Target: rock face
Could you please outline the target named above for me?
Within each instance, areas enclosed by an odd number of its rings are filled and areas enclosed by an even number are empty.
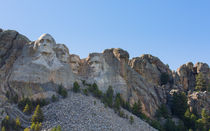
[[[85,69],[79,73],[80,77],[84,79],[89,83],[94,83],[94,81],[98,85],[100,90],[104,92],[108,89],[109,85],[113,87],[115,93],[120,93],[124,99],[124,100],[128,101],[132,104],[131,105],[140,100],[142,103],[143,110],[146,115],[150,117],[154,116],[155,112],[155,111],[161,103],[156,93],[154,86],[153,86],[142,78],[142,76],[136,72],[128,65],[129,55],[127,52],[121,49],[108,49],[101,53],[94,53],[90,54],[88,58],[84,60],[84,61],[81,68]]]
[[[21,54],[22,52],[22,50],[25,44],[29,42],[29,39],[15,31],[11,30],[7,30],[5,31],[1,30],[0,33],[0,96],[2,92],[3,93],[6,93],[6,89],[4,88],[8,87],[7,78],[8,80],[9,75],[11,72],[11,68],[12,68],[15,61]]]
[[[188,103],[190,107],[190,110],[193,111],[198,112],[200,114],[203,108],[206,109],[207,113],[210,114],[210,93],[206,91],[204,92],[194,92],[188,96]]]
[[[202,73],[206,82],[207,86],[209,86],[210,82],[210,70],[208,64],[199,62],[195,64],[195,67],[192,62],[189,62],[189,63],[182,65],[179,69],[178,67],[177,73],[179,76],[180,81],[179,81],[185,90],[193,90],[195,88],[196,84],[196,76],[198,73]]]
[[[40,98],[45,98],[49,99],[54,95],[56,95],[57,86],[62,85],[67,89],[71,89],[74,82],[78,81],[80,84],[83,79],[88,83],[92,84],[95,82],[101,91],[106,92],[109,86],[113,87],[115,93],[120,93],[123,99],[132,105],[139,100],[141,101],[143,111],[148,117],[153,118],[157,110],[161,104],[169,104],[166,102],[170,101],[170,94],[174,91],[189,91],[188,94],[189,104],[192,109],[195,109],[199,112],[203,107],[209,110],[209,96],[208,92],[191,93],[193,92],[196,82],[196,76],[198,73],[202,73],[208,86],[210,83],[210,71],[209,66],[205,63],[198,63],[194,66],[191,62],[183,65],[175,72],[170,70],[168,66],[161,61],[157,57],[147,54],[129,60],[129,55],[127,51],[119,48],[107,49],[102,52],[104,53],[91,53],[87,58],[83,59],[76,55],[70,54],[68,48],[63,44],[56,44],[56,42],[52,36],[48,34],[43,34],[38,40],[30,42],[29,39],[15,31],[8,30],[6,31],[0,29],[0,105],[6,101],[8,96],[6,98],[6,92],[10,92],[9,96],[18,95],[19,98],[24,97],[31,97],[35,99]],[[160,79],[162,74],[167,73],[169,77],[169,82],[165,84],[162,84]]]
[[[153,56],[148,54],[146,54],[139,57],[133,58],[133,59],[129,61],[129,65],[137,72],[149,82],[156,85],[160,85],[160,77],[162,73],[166,73],[170,76],[172,76],[172,73],[168,66],[167,66],[156,57]]]
[[[46,85],[49,83],[57,85],[63,84],[62,85],[67,88],[71,88],[74,81],[74,76],[70,66],[70,60],[69,62],[70,57],[69,52],[65,45],[61,44],[56,44],[54,39],[48,34],[43,34],[39,39],[24,46],[23,52],[22,53],[20,57],[14,63],[10,77],[9,76],[8,81],[10,85],[17,94],[21,93],[23,95],[31,96],[31,95],[45,91],[55,90],[52,85],[51,89],[50,87]]]
[[[177,71],[178,74],[180,79],[180,82],[185,90],[193,89],[195,86],[195,76],[196,72],[194,70],[193,63],[189,62],[189,63],[182,65]]]

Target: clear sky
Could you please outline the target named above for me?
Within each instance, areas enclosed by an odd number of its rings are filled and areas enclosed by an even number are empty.
[[[86,58],[90,52],[101,52],[107,48],[117,48],[119,47],[128,51],[130,55],[130,58],[139,56],[143,54],[151,54],[160,58],[165,64],[169,64],[170,68],[175,70],[181,65],[190,61],[194,63],[198,61],[207,62],[210,66],[210,0],[0,0],[0,28],[5,29],[13,29],[25,35],[31,40],[36,40],[42,33],[49,33],[54,37],[57,43],[63,43],[67,45],[71,54],[78,54],[82,58]]]

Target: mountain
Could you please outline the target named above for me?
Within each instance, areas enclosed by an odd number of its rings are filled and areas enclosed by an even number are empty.
[[[123,101],[128,103],[131,107],[140,101],[141,106],[141,111],[147,119],[153,120],[157,120],[157,111],[164,105],[175,123],[181,119],[174,114],[173,107],[173,97],[174,93],[184,92],[187,97],[188,106],[191,112],[196,112],[197,116],[201,116],[202,111],[204,108],[209,116],[210,94],[209,95],[210,80],[210,70],[208,64],[200,62],[194,65],[190,62],[181,66],[176,72],[172,70],[158,58],[149,54],[145,54],[141,56],[130,59],[128,51],[118,48],[107,49],[100,53],[93,53],[89,54],[88,58],[82,59],[77,55],[69,53],[68,48],[63,44],[58,44],[50,34],[44,34],[35,41],[31,41],[26,37],[16,31],[10,30],[0,30],[0,110],[2,113],[0,120],[2,121],[7,113],[12,117],[19,116],[15,105],[10,101],[14,99],[18,102],[25,98],[29,98],[34,100],[41,99],[48,101],[54,96],[59,96],[57,91],[61,86],[69,92],[67,98],[48,105],[43,107],[44,112],[46,119],[43,123],[44,128],[51,128],[54,126],[60,125],[67,130],[71,128],[75,130],[138,130],[156,130],[143,121],[135,116],[135,123],[134,127],[130,127],[129,121],[124,120],[114,113],[111,109],[103,108],[99,100],[92,96],[80,95],[76,95],[71,91],[76,81],[83,91],[95,83],[100,91],[105,94],[111,85],[114,95],[120,94]],[[95,117],[89,114],[82,118],[80,113],[85,113],[88,109],[95,112]],[[80,123],[85,121],[84,119],[95,122],[90,125]],[[74,113],[77,114],[80,120],[76,120],[77,124],[71,123],[77,118],[73,118]],[[57,121],[52,122],[53,117],[55,113]],[[98,105],[91,104],[95,98]],[[103,124],[109,126],[108,128],[103,128]],[[163,118],[162,123],[165,123],[166,118]],[[63,113],[68,113],[68,109],[70,114],[61,115]],[[20,121],[24,124],[24,118]],[[132,114],[125,110],[130,116]],[[200,79],[203,82],[199,85]],[[28,126],[27,121],[24,127]],[[67,117],[68,120],[61,119]],[[74,128],[78,124],[79,128]],[[70,122],[64,123],[69,120],[70,118]],[[200,86],[202,89],[196,88]],[[198,76],[203,77],[199,79]],[[48,127],[46,123],[50,125]]]

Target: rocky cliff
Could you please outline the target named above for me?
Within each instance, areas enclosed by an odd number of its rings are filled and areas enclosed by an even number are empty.
[[[196,84],[196,75],[199,73],[203,73],[207,86],[210,82],[210,70],[208,65],[204,63],[198,63],[194,66],[193,63],[188,63],[183,65],[176,71],[171,71],[169,67],[156,57],[148,54],[143,55],[135,58],[129,59],[129,53],[123,49],[117,48],[104,50],[102,53],[91,53],[86,59],[80,59],[80,57],[74,54],[70,54],[68,48],[63,44],[57,44],[53,37],[48,34],[44,34],[34,41],[30,41],[29,39],[15,31],[9,30],[0,30],[0,100],[1,104],[5,103],[9,97],[17,95],[19,100],[23,97],[29,97],[34,99],[41,98],[50,99],[54,93],[55,94],[59,85],[63,85],[68,90],[72,88],[75,81],[82,83],[84,80],[88,83],[96,83],[101,91],[106,92],[109,86],[112,86],[115,94],[120,93],[123,99],[132,105],[139,100],[141,102],[144,114],[153,119],[158,108],[163,104],[168,104],[170,100],[170,91],[175,90],[188,91],[189,99],[189,105],[194,108],[200,111],[199,105],[209,110],[209,92],[205,93],[201,92],[197,94],[193,94]],[[163,84],[161,78],[164,73],[168,77],[166,82]]]

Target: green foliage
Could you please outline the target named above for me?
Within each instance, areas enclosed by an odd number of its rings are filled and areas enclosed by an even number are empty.
[[[42,124],[38,122],[32,122],[31,126],[31,130],[34,131],[41,131]]]
[[[83,93],[87,96],[88,96],[88,89],[83,89]]]
[[[6,131],[5,127],[3,126],[1,129],[1,131]]]
[[[184,119],[184,115],[188,107],[187,102],[187,98],[184,92],[180,93],[174,93],[173,96],[172,101],[172,105],[171,110],[172,108],[172,113],[177,116],[183,120]]]
[[[39,105],[37,105],[37,106],[34,113],[32,117],[32,120],[30,120],[34,123],[38,122],[42,122],[44,120],[44,116],[41,109]]]
[[[185,113],[184,116],[184,122],[186,126],[187,127],[193,129],[195,129],[195,126],[197,117],[192,113],[191,113],[189,108],[188,108]]]
[[[166,131],[176,131],[176,126],[174,122],[170,119],[167,119],[166,123],[165,123],[164,127]]]
[[[156,129],[160,130],[158,131],[163,131],[164,129],[164,128],[160,123],[159,121],[153,120],[149,120],[149,124]]]
[[[135,102],[131,110],[133,114],[141,118],[142,116],[142,107],[141,102],[139,99],[137,103]]]
[[[130,116],[130,124],[133,124],[134,123],[134,119],[133,116]]]
[[[30,129],[29,128],[25,128],[24,131],[30,131]]]
[[[119,110],[120,110],[121,102],[121,98],[119,94],[117,94],[115,98],[114,105],[113,104],[114,109]]]
[[[88,91],[92,93],[93,95],[94,96],[98,98],[101,98],[103,95],[102,91],[99,90],[97,85],[95,82],[94,84],[88,87]]]
[[[58,101],[58,98],[54,95],[53,94],[51,99],[53,103],[54,102]]]
[[[208,116],[205,109],[202,109],[201,116],[202,116],[200,120],[199,118],[196,122],[196,127],[201,130],[205,130],[210,129],[210,116]]]
[[[19,118],[16,118],[15,125],[15,129],[18,131],[21,129],[21,125],[20,120]]]
[[[53,128],[51,131],[61,131],[61,126],[60,125],[58,126]]]
[[[123,118],[125,117],[125,115],[124,111],[120,110],[118,113],[119,116]]]
[[[109,86],[108,90],[106,92],[106,94],[105,94],[103,99],[104,103],[105,103],[110,107],[114,106],[113,105],[113,94],[114,92],[111,86]]]
[[[16,130],[15,126],[16,128],[15,121],[13,119],[9,119],[11,118],[7,115],[2,121],[1,123],[1,127],[4,127],[6,131],[9,130]]]
[[[73,92],[77,93],[80,92],[80,87],[78,83],[79,82],[74,82],[73,87]]]
[[[160,84],[163,85],[167,84],[168,83],[170,79],[169,80],[169,75],[166,73],[162,73],[160,77]]]
[[[31,100],[28,98],[23,98],[22,100],[18,102],[18,108],[23,111],[24,111],[24,110],[27,104],[29,107],[29,111],[28,109],[25,111],[29,114],[31,114],[37,105],[40,105],[41,107],[46,105],[49,103],[45,101],[47,100],[43,99]]]
[[[27,114],[29,114],[30,108],[28,104],[26,104],[26,106],[24,108],[23,112]]]
[[[66,98],[68,95],[68,93],[66,89],[61,85],[59,85],[58,90],[58,94],[59,94],[64,98]]]
[[[199,73],[196,77],[196,85],[195,89],[198,91],[203,91],[207,90],[207,86],[202,73]]]
[[[168,118],[169,116],[169,114],[167,108],[163,103],[156,112],[156,116],[157,118],[161,117]]]

